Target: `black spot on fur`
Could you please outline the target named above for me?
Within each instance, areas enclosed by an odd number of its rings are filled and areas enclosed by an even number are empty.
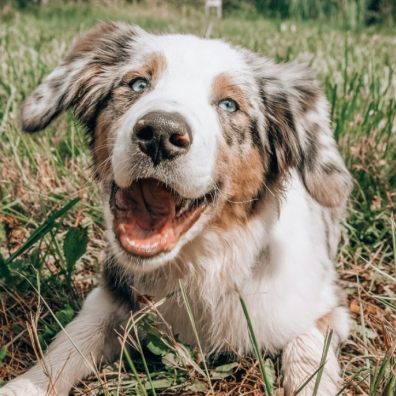
[[[113,298],[117,302],[122,305],[127,307],[130,310],[135,310],[138,308],[138,304],[136,303],[133,291],[133,278],[129,275],[125,275],[124,271],[121,267],[117,262],[116,259],[111,256],[109,256],[106,260],[103,266],[102,273],[102,281],[101,279],[102,286]]]
[[[266,191],[266,187],[263,182],[263,184],[259,190],[255,197],[253,197],[250,203],[250,206],[248,210],[248,216],[250,217],[254,215],[258,210],[263,202],[263,198],[265,195]]]
[[[303,153],[302,152],[303,158],[302,162],[310,171],[314,169],[317,163],[319,154],[318,137],[320,134],[320,126],[316,123],[312,123],[306,130],[307,138],[306,147]]]
[[[96,127],[97,118],[102,111],[106,109],[112,98],[112,91],[109,92],[109,93],[96,104],[95,109],[93,113],[89,119],[85,120],[84,124],[86,128],[89,133],[90,139],[90,147],[92,148],[94,144],[95,140],[95,136],[94,132]]]
[[[299,94],[299,103],[301,107],[302,112],[306,112],[311,110],[315,108],[318,98],[320,94],[319,90],[316,85],[313,84],[311,80],[306,81],[304,80],[299,83],[297,87]]]
[[[272,171],[275,171],[274,167],[276,167],[276,174],[285,173],[289,167],[297,166],[301,158],[301,150],[295,126],[294,117],[290,108],[286,94],[279,93],[275,96],[266,96],[265,93],[262,99],[266,110],[266,114],[268,122],[268,138],[272,156],[276,158],[271,161]]]
[[[264,153],[264,149],[263,144],[258,127],[257,120],[252,120],[251,123],[250,128],[250,132],[252,140],[252,144],[257,147],[261,155],[265,154]]]
[[[327,164],[322,164],[321,167],[323,171],[326,175],[331,175],[335,173],[339,173],[342,174],[343,172],[339,167],[332,163],[325,163]]]

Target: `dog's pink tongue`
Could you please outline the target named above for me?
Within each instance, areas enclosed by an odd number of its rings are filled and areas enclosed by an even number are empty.
[[[175,237],[173,227],[173,222],[176,212],[176,206],[174,196],[161,184],[157,181],[152,179],[146,179],[135,183],[129,189],[119,189],[116,194],[116,205],[119,209],[115,213],[115,229],[117,237],[124,249],[131,253],[143,256],[150,256],[167,249],[169,244],[173,244]]]
[[[161,253],[171,251],[177,244],[180,238],[195,222],[206,207],[202,206],[189,210],[176,219],[176,196],[167,190],[164,184],[153,179],[145,179],[133,183],[131,187],[117,190],[111,201],[112,205],[111,209],[114,216],[113,229],[120,246],[125,251],[139,257],[153,257]]]
[[[165,188],[161,186],[154,180],[148,180],[141,184],[141,193],[136,196],[139,203],[136,208],[137,221],[142,228],[150,229],[159,227],[169,220],[171,221],[175,216],[176,210],[174,197]]]
[[[117,204],[126,210],[127,217],[133,217],[138,225],[142,230],[149,231],[159,230],[164,223],[175,217],[175,200],[171,193],[167,190],[155,180],[148,179],[134,184],[131,188],[117,191]]]

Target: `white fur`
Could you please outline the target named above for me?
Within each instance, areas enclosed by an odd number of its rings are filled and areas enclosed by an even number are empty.
[[[295,338],[287,344],[283,351],[282,361],[284,370],[284,386],[287,394],[292,395],[297,390],[304,385],[309,378],[317,371],[320,366],[325,339],[323,333],[316,327],[313,328]],[[318,395],[329,395],[333,396],[337,394],[341,382],[338,362],[335,353],[334,348],[330,347],[328,354],[327,354],[320,383],[318,389]],[[314,376],[303,388],[298,394],[305,396],[312,396],[315,385],[316,376]]]

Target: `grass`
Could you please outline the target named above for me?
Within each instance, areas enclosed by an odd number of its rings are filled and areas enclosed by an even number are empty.
[[[5,381],[24,371],[58,331],[76,314],[85,295],[94,286],[105,246],[99,197],[91,176],[89,154],[84,133],[70,114],[63,116],[40,135],[29,136],[20,134],[18,117],[20,102],[61,59],[75,35],[91,26],[98,20],[116,19],[137,23],[150,31],[188,32],[219,37],[263,53],[279,61],[297,60],[310,65],[320,80],[330,102],[334,133],[355,180],[355,186],[348,210],[348,220],[344,227],[337,265],[342,285],[346,291],[353,322],[352,334],[340,351],[344,382],[343,395],[394,395],[396,386],[396,287],[394,206],[396,191],[396,168],[394,138],[396,130],[396,81],[394,67],[396,60],[394,28],[374,27],[350,31],[322,23],[244,19],[231,16],[222,21],[208,21],[201,13],[187,8],[176,9],[161,7],[153,12],[142,5],[111,8],[67,5],[62,7],[53,6],[21,13],[8,9],[0,14],[0,312],[0,379]],[[157,324],[162,321],[157,309],[161,302],[147,302],[146,307],[133,317],[125,334],[120,334],[120,341],[125,346],[123,354],[115,364],[99,368],[97,373],[74,388],[75,395],[93,393],[109,395],[144,394],[210,394],[212,386],[215,394],[263,394],[265,388],[280,391],[282,374],[278,358],[224,356],[206,362],[199,348],[181,344],[166,326],[159,331]],[[148,334],[145,344],[137,344],[135,333],[142,329]],[[133,346],[133,355],[129,355],[127,345]],[[188,296],[185,290],[184,297],[188,310]]]

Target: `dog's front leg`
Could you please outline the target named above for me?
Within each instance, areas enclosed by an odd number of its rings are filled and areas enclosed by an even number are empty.
[[[284,386],[287,396],[293,396],[312,375],[317,372],[321,364],[322,355],[325,347],[325,332],[317,327],[314,327],[308,332],[297,337],[288,344],[284,349],[282,359],[284,374]],[[335,334],[327,354],[317,394],[323,396],[335,396],[339,390],[340,384],[340,369],[335,352],[336,346]],[[312,396],[316,380],[316,375],[298,392],[298,396]]]
[[[98,287],[89,294],[81,311],[76,318],[61,331],[45,353],[45,357],[24,374],[8,383],[5,387],[0,389],[0,396],[63,396],[68,395],[71,388],[76,381],[94,372],[95,366],[102,358],[106,360],[115,358],[118,345],[116,334],[114,330],[128,318],[128,313],[126,309],[115,304],[102,288]]]

